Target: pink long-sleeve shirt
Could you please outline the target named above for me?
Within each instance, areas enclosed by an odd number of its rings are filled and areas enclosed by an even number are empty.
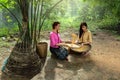
[[[60,35],[58,33],[52,32],[50,34],[50,47],[54,48],[58,48],[57,44],[62,42],[60,38]]]

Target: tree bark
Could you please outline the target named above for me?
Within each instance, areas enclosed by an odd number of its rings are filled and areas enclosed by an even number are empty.
[[[23,32],[20,37],[18,41],[12,51],[7,61],[7,63],[4,71],[3,72],[9,76],[10,75],[14,76],[15,77],[18,75],[22,76],[23,78],[23,76],[29,78],[31,78],[40,72],[43,66],[40,66],[44,63],[42,63],[40,58],[39,57],[36,52],[36,47],[33,47],[32,40],[31,42],[30,37],[27,27],[28,29],[28,22],[23,20],[22,30]]]

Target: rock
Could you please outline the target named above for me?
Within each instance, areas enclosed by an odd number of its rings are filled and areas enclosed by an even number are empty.
[[[14,38],[18,38],[19,37],[19,33],[12,34],[14,35]]]
[[[120,39],[116,39],[116,41],[120,41]]]
[[[14,36],[12,35],[10,35],[10,38],[14,38]]]
[[[97,36],[97,34],[95,33],[92,35]]]
[[[8,39],[7,42],[11,42],[15,41],[15,39]]]
[[[5,41],[7,39],[4,37],[2,37],[2,40]]]

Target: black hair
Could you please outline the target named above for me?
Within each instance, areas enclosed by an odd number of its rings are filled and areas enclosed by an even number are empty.
[[[86,22],[82,22],[80,25],[79,33],[79,37],[80,39],[83,33],[82,27],[85,26],[86,26],[86,29],[88,27]]]
[[[55,22],[52,24],[52,28],[55,29],[55,27],[59,24],[61,23],[59,22]]]

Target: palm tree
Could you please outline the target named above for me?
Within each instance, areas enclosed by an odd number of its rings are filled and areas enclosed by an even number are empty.
[[[36,53],[36,46],[40,38],[40,35],[41,29],[43,25],[45,20],[50,13],[50,12],[56,5],[62,1],[62,0],[59,1],[49,9],[44,12],[44,4],[45,4],[44,0],[16,0],[17,4],[18,4],[21,11],[22,16],[22,20],[21,21],[18,19],[17,18],[14,13],[13,13],[5,6],[1,3],[0,4],[10,12],[15,18],[17,20],[20,34],[19,33],[19,38],[10,55],[7,61],[7,63],[5,67],[4,73],[8,74],[9,75],[18,75],[25,76],[31,78],[41,71],[41,70],[43,66],[40,64],[42,64],[41,60]]]

